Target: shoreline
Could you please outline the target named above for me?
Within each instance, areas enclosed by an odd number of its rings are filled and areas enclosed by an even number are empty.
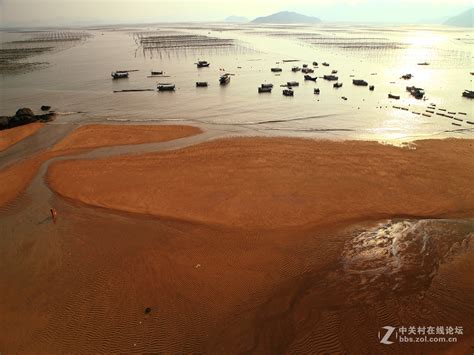
[[[6,129],[0,131],[0,152],[6,151],[9,148],[26,138],[33,135],[40,129],[44,126],[44,123],[37,122],[33,122],[28,124],[12,128]]]

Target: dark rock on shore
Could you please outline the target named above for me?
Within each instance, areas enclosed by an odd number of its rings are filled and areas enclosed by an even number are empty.
[[[41,108],[42,111],[49,111],[51,108],[51,106],[46,105],[42,105]]]
[[[15,116],[4,116],[0,117],[0,130],[5,129],[11,128],[31,123],[36,122],[47,122],[53,120],[55,116],[55,113],[49,113],[41,115],[35,115],[33,111],[29,108],[22,108],[16,111]]]

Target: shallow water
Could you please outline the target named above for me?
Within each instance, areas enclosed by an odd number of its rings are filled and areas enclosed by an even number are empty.
[[[43,104],[52,105],[58,112],[87,112],[77,117],[62,117],[57,122],[117,120],[143,121],[169,119],[218,125],[231,130],[244,126],[258,133],[337,138],[372,139],[387,141],[402,141],[426,138],[474,136],[474,126],[465,122],[474,120],[471,100],[461,97],[463,90],[472,88],[473,61],[471,32],[466,29],[454,29],[446,27],[385,27],[348,25],[292,26],[253,26],[215,25],[203,26],[167,25],[170,27],[112,28],[89,30],[92,37],[71,48],[59,49],[29,60],[50,62],[49,68],[18,75],[4,75],[1,79],[1,114],[11,114],[19,107],[28,106],[36,108]],[[168,48],[145,50],[139,46],[135,33],[160,34],[193,34],[234,40],[235,46],[217,48]],[[320,64],[313,75],[321,76],[335,69],[344,86],[334,90],[332,83],[319,79],[317,83],[303,81],[303,74],[291,72],[291,66],[307,63],[311,67],[314,60]],[[161,92],[113,93],[114,90],[135,89],[155,89],[157,81],[176,83],[177,92]],[[428,117],[413,113],[424,113],[431,102],[455,115],[460,121],[434,114]],[[301,82],[292,98],[282,96],[279,85],[293,80]],[[404,89],[409,84],[425,88],[427,100],[416,100]],[[137,69],[128,79],[111,81],[110,71]],[[364,79],[375,86],[375,91],[351,85],[354,78]],[[224,71],[235,74],[228,86],[220,86],[217,79]],[[262,83],[272,83],[276,86],[271,94],[257,94],[257,87]],[[147,78],[151,70],[164,70],[167,78]],[[210,68],[197,69],[194,63],[199,59],[211,62]],[[195,81],[209,81],[209,88],[195,88]],[[23,35],[6,33],[1,40],[6,41]],[[283,67],[282,74],[270,73],[270,67]],[[386,98],[389,92],[401,96],[399,101]],[[399,79],[405,73],[412,73],[415,77],[410,80]],[[321,88],[321,96],[312,94],[315,87]],[[283,63],[284,58],[301,61]],[[419,62],[429,62],[430,66],[418,66]],[[331,67],[322,67],[321,62],[329,62]],[[396,109],[394,105],[408,110]]]

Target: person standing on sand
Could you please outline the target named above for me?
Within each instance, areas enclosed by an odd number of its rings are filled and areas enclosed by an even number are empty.
[[[55,209],[53,208],[51,208],[50,211],[52,217],[53,223],[56,223],[57,215],[57,213]]]

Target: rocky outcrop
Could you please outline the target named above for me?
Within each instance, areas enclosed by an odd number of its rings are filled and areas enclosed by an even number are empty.
[[[4,116],[0,117],[0,130],[5,129],[11,128],[31,123],[36,122],[47,122],[53,120],[56,114],[53,112],[41,115],[35,115],[33,111],[29,108],[22,108],[16,111],[15,116]]]

